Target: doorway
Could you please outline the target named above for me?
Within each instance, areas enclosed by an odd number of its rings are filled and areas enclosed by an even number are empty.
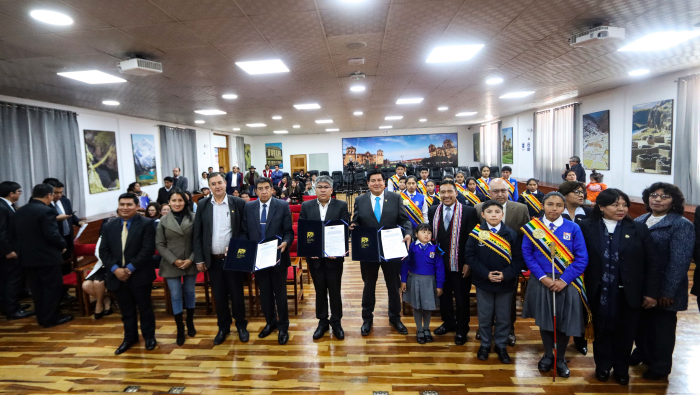
[[[291,166],[291,174],[292,174],[296,172],[301,171],[305,173],[307,170],[306,156],[307,155],[304,154],[300,155],[292,155],[290,156]]]

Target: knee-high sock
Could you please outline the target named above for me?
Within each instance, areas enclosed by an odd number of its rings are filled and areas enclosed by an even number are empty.
[[[554,358],[553,350],[554,344],[554,333],[551,331],[540,330],[540,332],[544,348],[544,352],[545,356],[553,360]]]
[[[423,310],[422,318],[423,320],[423,330],[425,331],[429,331],[432,310]]]
[[[423,325],[423,309],[413,309],[413,313],[415,322],[416,324],[417,332],[421,332],[424,330]]]
[[[566,349],[569,342],[569,336],[561,332],[557,331],[557,357],[558,361],[562,361],[565,359]]]

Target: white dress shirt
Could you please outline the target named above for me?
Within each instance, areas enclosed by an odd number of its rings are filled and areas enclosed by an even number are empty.
[[[542,218],[544,224],[547,228],[551,230],[550,224],[554,223],[554,229],[553,231],[557,229],[558,227],[562,226],[564,222],[564,218],[561,216],[556,220],[552,222],[552,221],[547,220],[546,216]]]
[[[378,196],[376,196],[370,192],[369,195],[373,212],[374,212],[376,202],[376,198],[379,197],[380,211],[381,213],[383,209],[384,197],[384,191],[382,191],[382,193]]]
[[[237,181],[238,177],[237,177],[239,173],[235,172],[237,173],[232,173],[232,185],[233,187],[237,187]]]
[[[266,210],[267,208],[266,215],[267,216],[269,216],[271,206],[271,202],[273,198],[270,198],[269,200],[263,203],[264,202],[260,201],[259,212],[259,219],[263,219],[262,218],[263,205],[266,205]]]
[[[199,185],[200,191],[203,188],[209,188],[208,179],[200,178]]]
[[[421,208],[424,223],[428,223],[428,205],[426,199],[424,198],[422,207]],[[407,193],[411,199],[417,195],[422,195],[417,192],[412,193],[412,194],[408,192]]]
[[[231,215],[228,203],[228,198],[226,195],[221,203],[217,203],[212,196],[211,202],[213,206],[213,218],[212,241],[212,245],[211,254],[217,255],[224,254],[226,247],[228,247],[231,237],[232,230],[231,227],[230,215]]]
[[[487,227],[488,225],[488,230],[494,233],[498,233],[500,231],[501,227],[501,223],[495,226],[491,226],[490,224],[486,223]],[[495,231],[493,230],[491,229],[495,229]]]
[[[325,205],[325,206],[319,201],[317,199],[319,207],[320,217],[322,221],[325,221],[325,219],[329,205],[330,205],[330,199]]]

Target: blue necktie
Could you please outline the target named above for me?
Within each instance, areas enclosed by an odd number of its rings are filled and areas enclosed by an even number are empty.
[[[261,240],[264,240],[265,238],[266,220],[267,212],[266,208],[267,204],[263,204],[263,208],[260,220],[260,226]]]
[[[376,218],[378,222],[380,222],[381,214],[381,207],[380,205],[381,197],[375,197],[375,202],[374,213]]]
[[[555,230],[555,226],[554,223],[550,223],[549,227],[552,232],[556,231]]]
[[[496,233],[497,233],[497,232],[496,228],[491,228],[491,232]]]

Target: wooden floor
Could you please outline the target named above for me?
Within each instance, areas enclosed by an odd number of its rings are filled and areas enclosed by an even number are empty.
[[[258,339],[257,334],[264,325],[263,317],[253,317],[248,326],[251,336],[250,343],[241,343],[234,331],[224,344],[215,347],[212,342],[217,330],[215,316],[205,316],[203,306],[197,309],[196,327],[199,333],[180,348],[175,343],[175,326],[172,318],[166,315],[162,289],[154,291],[158,347],[152,351],[145,351],[142,342],[120,357],[112,354],[122,339],[122,326],[118,312],[100,320],[78,317],[69,324],[44,330],[32,319],[0,323],[0,394],[107,393],[122,392],[129,385],[140,386],[139,393],[166,393],[173,387],[185,387],[185,394],[220,394],[241,393],[259,394],[308,393],[339,394],[370,394],[374,391],[386,391],[392,394],[416,394],[430,389],[440,394],[489,393],[529,393],[586,394],[620,393],[657,394],[700,394],[700,319],[693,296],[691,311],[680,314],[674,369],[669,382],[650,382],[641,378],[643,367],[633,368],[630,387],[595,381],[593,355],[579,356],[571,345],[568,354],[572,377],[552,383],[551,376],[538,373],[536,366],[542,352],[538,332],[532,320],[518,320],[516,324],[517,346],[510,349],[514,364],[501,365],[493,353],[487,362],[478,361],[475,355],[479,345],[474,338],[477,321],[472,317],[468,344],[456,347],[451,336],[436,337],[433,344],[420,345],[415,342],[415,325],[411,317],[405,317],[403,321],[409,329],[409,336],[402,336],[389,327],[387,317],[387,298],[382,278],[378,287],[378,302],[373,333],[367,337],[360,336],[362,282],[358,263],[348,262],[345,267],[343,291],[345,341],[338,341],[327,336],[318,342],[311,339],[316,326],[313,285],[305,285],[306,296],[302,303],[300,315],[291,317],[290,340],[286,346],[278,346],[276,333],[266,339]],[[431,329],[440,325],[439,317],[434,317]],[[200,293],[198,302],[205,300]]]

